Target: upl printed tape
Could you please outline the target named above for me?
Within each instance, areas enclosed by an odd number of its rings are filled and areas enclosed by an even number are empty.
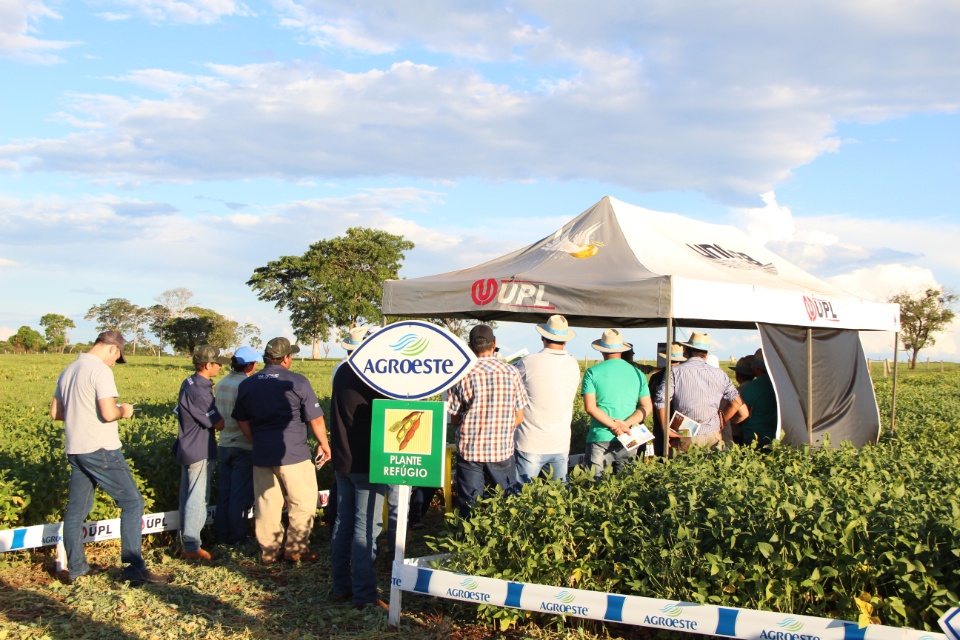
[[[485,577],[472,576],[428,568],[425,559],[411,559],[393,565],[393,587],[405,591],[481,604],[514,608],[541,613],[572,616],[660,629],[752,640],[948,640],[944,634],[878,625],[859,626],[848,621],[699,604],[508,581]]]

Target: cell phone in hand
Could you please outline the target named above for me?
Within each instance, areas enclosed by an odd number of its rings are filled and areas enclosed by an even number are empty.
[[[316,456],[314,460],[317,470],[321,469],[326,462],[327,458],[323,451],[319,451]]]

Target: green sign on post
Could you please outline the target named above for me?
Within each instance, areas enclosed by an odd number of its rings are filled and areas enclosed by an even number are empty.
[[[371,483],[432,487],[443,487],[445,463],[446,421],[445,403],[436,401],[378,400],[373,401],[370,468],[370,479]]]

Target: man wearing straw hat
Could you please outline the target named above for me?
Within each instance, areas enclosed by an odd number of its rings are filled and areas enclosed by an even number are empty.
[[[666,343],[660,343],[657,356],[657,369],[650,378],[649,383],[649,388],[654,391],[658,390],[663,383],[666,370]],[[665,442],[665,430],[660,419],[660,412],[653,412],[654,453],[656,457],[662,456]],[[687,360],[683,355],[683,347],[680,343],[674,342],[670,348],[670,357],[671,363],[679,363]]]
[[[553,315],[545,323],[536,325],[536,331],[540,334],[543,347],[542,351],[524,357],[516,365],[530,401],[524,410],[523,421],[515,431],[517,468],[521,482],[529,483],[543,471],[555,480],[566,482],[574,398],[580,383],[580,370],[576,359],[565,350],[565,344],[576,335],[569,328],[566,318],[560,315]]]
[[[738,410],[742,404],[741,397],[725,372],[707,363],[707,357],[711,344],[710,335],[694,331],[688,342],[681,342],[687,361],[671,369],[670,388],[672,411],[681,413],[700,424],[696,436],[682,438],[671,428],[668,434],[681,451],[686,451],[692,446],[723,448],[721,425],[721,402],[727,401],[722,410],[723,421],[729,420]],[[664,424],[669,424],[666,414],[665,383],[657,390],[655,403]]]
[[[743,442],[746,446],[756,441],[758,447],[768,447],[776,435],[778,423],[778,408],[776,396],[772,381],[767,372],[762,349],[757,349],[754,355],[747,357],[755,379],[741,387],[740,391],[743,402],[748,411],[745,419],[740,415],[733,417],[731,422],[738,422],[742,428]]]
[[[633,347],[624,341],[622,335],[617,329],[606,329],[599,340],[593,341],[591,346],[603,354],[604,361],[590,368],[583,377],[582,391],[585,410],[592,417],[587,437],[585,458],[597,479],[601,478],[607,466],[612,466],[615,473],[622,470],[633,455],[616,439],[619,435],[629,433],[630,428],[643,422],[652,411],[652,407],[646,376],[635,367],[622,359],[622,354]]]

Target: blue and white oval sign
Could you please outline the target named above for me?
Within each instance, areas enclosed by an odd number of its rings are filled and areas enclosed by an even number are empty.
[[[362,342],[349,358],[348,363],[368,385],[387,396],[398,399],[422,399],[442,392],[454,385],[472,369],[478,359],[462,340],[444,328],[418,320],[407,320],[386,326]]]

